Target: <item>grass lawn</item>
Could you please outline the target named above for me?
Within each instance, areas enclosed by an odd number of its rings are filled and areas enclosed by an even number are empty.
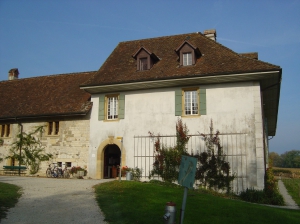
[[[19,193],[20,187],[10,184],[0,182],[0,220],[6,217],[6,212],[8,209],[9,208],[14,207],[18,200],[18,199],[21,195],[20,191]]]
[[[288,192],[294,200],[298,205],[299,207],[300,205],[300,179],[282,179],[282,180],[284,184],[287,189]]]
[[[145,183],[130,181],[115,181],[105,183],[95,186],[96,198],[102,211],[105,215],[106,221],[111,224],[120,223],[124,224],[141,223],[145,224],[162,223],[164,222],[162,218],[165,212],[165,206],[166,202],[172,201],[176,203],[176,223],[179,223],[179,215],[182,202],[184,189],[179,186],[158,184],[157,182],[149,182]],[[201,191],[193,190],[189,190],[186,204],[186,208],[184,216],[184,224],[224,223],[244,223],[262,223],[266,224],[287,223],[299,223],[300,217],[300,211],[277,208],[261,205],[248,203],[238,200],[228,199],[220,197]]]

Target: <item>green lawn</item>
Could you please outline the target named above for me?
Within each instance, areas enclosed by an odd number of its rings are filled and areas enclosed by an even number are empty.
[[[167,186],[156,183],[149,182],[145,183],[130,181],[115,181],[105,183],[95,186],[96,197],[100,207],[104,213],[107,221],[111,224],[116,223],[128,224],[137,223],[149,224],[158,223],[163,223],[162,217],[164,213],[166,202],[171,201],[176,202],[176,223],[179,223],[179,213],[183,197],[184,188],[171,185]],[[300,210],[291,210],[255,204],[247,203],[239,200],[227,199],[210,194],[194,190],[189,190],[184,218],[184,224],[209,223],[223,223],[221,224],[230,223],[252,223],[262,223],[266,224],[299,223],[300,217]]]
[[[300,179],[282,179],[283,182],[288,191],[288,192],[294,200],[298,205],[299,207],[300,205]]]
[[[14,207],[18,200],[18,199],[21,195],[20,191],[20,187],[10,184],[0,182],[0,220],[6,217],[6,212],[8,209],[9,208]]]

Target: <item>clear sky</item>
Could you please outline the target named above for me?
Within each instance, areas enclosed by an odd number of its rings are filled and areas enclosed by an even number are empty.
[[[7,80],[10,68],[18,68],[20,73],[19,78],[32,77],[57,74],[98,70],[103,63],[119,42],[132,40],[203,31],[207,29],[216,29],[218,42],[239,53],[252,52],[258,52],[260,60],[281,66],[283,70],[283,78],[281,88],[280,104],[276,136],[270,141],[270,151],[274,151],[280,154],[293,149],[300,150],[300,80],[300,0],[255,0],[251,1],[235,0],[228,1],[202,0],[144,0],[108,0],[104,1],[98,0],[53,0],[49,1],[31,0],[0,0],[0,81]]]

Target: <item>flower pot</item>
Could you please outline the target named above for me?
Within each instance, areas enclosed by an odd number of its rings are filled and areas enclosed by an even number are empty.
[[[126,180],[132,180],[132,173],[129,171],[127,171],[126,174]]]

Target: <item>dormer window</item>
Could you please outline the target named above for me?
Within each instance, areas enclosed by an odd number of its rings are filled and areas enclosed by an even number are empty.
[[[133,58],[135,58],[137,62],[137,69],[138,71],[142,71],[151,69],[154,64],[159,60],[157,56],[156,55],[145,48],[143,47],[141,47],[133,56]]]
[[[179,56],[180,65],[183,66],[187,66],[194,65],[196,62],[197,56],[200,56],[201,53],[200,52],[198,48],[197,48],[187,41],[185,41],[175,50]]]
[[[139,61],[140,61],[139,70],[148,70],[148,58],[140,58]]]
[[[183,66],[192,65],[192,53],[190,52],[189,53],[185,53],[181,54],[183,55]]]

